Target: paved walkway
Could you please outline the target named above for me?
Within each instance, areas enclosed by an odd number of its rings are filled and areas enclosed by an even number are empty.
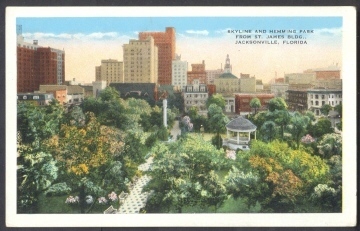
[[[148,192],[142,193],[142,191],[143,187],[149,182],[151,178],[147,175],[143,175],[142,177],[137,180],[133,188],[131,189],[129,194],[125,200],[124,204],[120,207],[117,213],[122,214],[135,213],[139,213],[140,209],[144,207],[145,207],[148,196]],[[153,161],[153,157],[151,157],[147,159],[146,163],[143,164],[138,167],[139,170],[144,171],[148,170]]]
[[[179,121],[177,120],[175,120],[174,126],[172,128],[170,132],[173,137],[174,142],[177,138],[177,136],[181,134],[181,130],[179,126]]]
[[[130,214],[139,213],[140,209],[144,207],[145,207],[148,196],[149,193],[146,192],[142,193],[142,190],[145,185],[150,181],[151,177],[147,175],[143,175],[142,177],[137,180],[134,186],[130,191],[129,194],[125,200],[123,206],[122,204],[117,212],[119,214]],[[179,125],[179,121],[176,120],[172,129],[171,130],[171,135],[173,135],[173,140],[176,140],[177,136],[177,135],[181,134],[181,131]],[[147,171],[150,167],[153,162],[153,157],[151,157],[147,159],[146,163],[142,164],[137,168],[141,171]]]

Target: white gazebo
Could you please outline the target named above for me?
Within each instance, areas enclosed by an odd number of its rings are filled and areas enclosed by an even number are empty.
[[[227,136],[226,143],[229,143],[237,145],[246,145],[248,144],[250,140],[250,136],[251,132],[254,132],[255,136],[255,141],[256,139],[256,126],[248,120],[241,116],[238,117],[230,121],[226,126],[227,132]]]

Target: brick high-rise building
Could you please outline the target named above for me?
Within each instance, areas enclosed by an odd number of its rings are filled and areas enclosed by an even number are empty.
[[[205,65],[205,61],[203,60],[201,64],[191,64],[192,70],[187,72],[187,82],[188,84],[192,84],[195,79],[198,79],[200,84],[206,84],[206,76]]]
[[[165,85],[172,85],[172,60],[175,60],[176,41],[175,29],[172,27],[166,27],[165,32],[139,32],[139,40],[146,40],[150,36],[154,38],[154,43],[158,48],[158,84]]]
[[[314,73],[316,77],[316,80],[325,80],[336,79],[340,79],[341,77],[341,68],[340,68],[337,63],[336,66],[330,66],[326,68],[322,68],[310,69],[304,71],[304,73]]]
[[[23,37],[21,33],[21,26],[18,26],[17,35],[17,92],[33,92],[39,89],[40,84],[53,84],[60,85],[65,82],[65,51],[48,47],[42,47],[38,45],[38,41],[34,39],[33,43],[25,42]]]

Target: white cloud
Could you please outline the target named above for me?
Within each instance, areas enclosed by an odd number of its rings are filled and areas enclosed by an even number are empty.
[[[110,39],[114,39],[119,38],[119,33],[115,32],[104,32],[106,33],[100,32],[96,32],[88,34],[80,33],[71,34],[65,33],[58,34],[50,33],[45,33],[38,32],[34,33],[23,33],[24,38],[27,39],[52,39],[57,40],[55,39],[64,40],[78,39],[85,40],[93,40]],[[120,36],[120,37],[124,37],[122,36]]]
[[[215,33],[219,34],[228,33],[228,30],[231,30],[231,28],[224,28],[226,29],[216,30]]]
[[[186,30],[186,33],[190,34],[201,35],[207,35],[210,33],[206,30]]]
[[[314,30],[314,34],[318,34],[324,36],[341,36],[342,34],[342,28],[321,28],[323,29],[318,29]]]

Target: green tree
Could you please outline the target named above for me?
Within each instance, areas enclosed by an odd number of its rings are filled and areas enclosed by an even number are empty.
[[[17,108],[17,128],[21,135],[22,141],[23,143],[28,144],[32,143],[38,146],[42,140],[46,139],[59,132],[60,124],[62,121],[64,113],[63,107],[56,101],[52,101],[50,104],[44,107],[39,107],[27,102],[21,103],[23,102],[18,103]]]
[[[115,88],[111,87],[107,86],[109,87],[107,87],[102,91],[101,92],[99,96],[102,101],[115,101],[119,99],[120,98],[120,94]]]
[[[270,121],[266,121],[261,127],[260,131],[261,131],[262,136],[265,141],[270,142],[276,137],[276,126],[274,122]]]
[[[259,99],[255,97],[256,98],[251,99],[250,103],[250,107],[254,109],[255,111],[255,116],[257,113],[257,109],[261,107],[261,103]]]
[[[268,112],[264,111],[257,113],[253,118],[253,122],[259,129],[268,119]]]
[[[322,159],[317,156],[313,156],[303,150],[292,150],[286,143],[276,140],[270,143],[264,143],[260,141],[253,141],[250,152],[244,152],[238,155],[233,169],[231,170],[226,178],[226,184],[228,192],[235,198],[240,197],[244,198],[249,208],[257,203],[256,202],[260,203],[262,212],[292,212],[296,211],[297,207],[308,203],[306,198],[310,197],[314,187],[320,183],[329,183],[329,167]]]
[[[216,214],[218,208],[222,205],[227,198],[226,189],[224,185],[220,180],[218,176],[215,172],[216,171],[211,170],[208,174],[204,174],[199,176],[200,183],[202,190],[201,188],[200,195],[200,204],[204,206],[214,206],[214,210]]]
[[[291,117],[288,111],[286,110],[274,110],[276,111],[272,112],[274,116],[274,121],[279,127],[280,125],[281,132],[281,136],[283,140],[284,138],[284,134],[286,126],[290,123]]]
[[[37,212],[37,204],[39,195],[51,186],[52,183],[57,179],[58,175],[58,167],[56,166],[56,162],[51,155],[51,154],[40,151],[37,151],[28,145],[22,144],[20,135],[18,135],[18,146],[17,181],[17,206],[19,213],[32,213]]]
[[[214,94],[210,97],[209,97],[206,103],[206,107],[209,108],[211,104],[215,104],[221,108],[223,111],[225,107],[225,100],[223,96],[221,95],[223,94]]]
[[[85,116],[85,115],[82,110],[81,107],[77,106],[73,106],[75,107],[70,108],[68,112],[65,116],[65,122],[69,125],[74,125],[78,127],[80,127],[84,126],[86,121]]]
[[[217,147],[221,146],[220,141],[221,143],[221,138],[220,133],[222,133],[226,131],[226,125],[229,121],[229,119],[224,115],[222,110],[221,107],[220,107],[215,104],[211,104],[208,109],[209,126],[211,131],[215,133],[218,141],[217,142]]]
[[[324,158],[331,158],[332,156],[337,155],[341,156],[342,154],[342,136],[339,134],[335,133],[331,133],[329,134],[325,134],[319,142],[318,144],[319,152]]]
[[[256,175],[252,172],[245,173],[244,171],[240,171],[237,167],[233,166],[229,172],[225,179],[225,183],[228,194],[229,193],[236,199],[240,198],[244,198],[246,201],[246,203],[249,210],[251,206],[255,206],[257,202],[264,198],[264,192],[268,190],[265,183],[260,182],[260,177]]]
[[[181,213],[184,206],[201,205],[211,205],[218,208],[224,199],[224,189],[221,183],[217,178],[212,171],[221,167],[224,160],[222,151],[218,150],[209,143],[203,140],[202,137],[196,134],[186,136],[177,142],[167,146],[163,144],[159,143],[153,147],[152,152],[154,156],[153,163],[150,173],[152,178],[145,190],[154,190],[154,198],[149,200],[150,211],[156,212],[158,208],[166,208],[169,210],[174,207],[175,212]]]
[[[80,204],[80,209],[81,213],[86,213],[86,207],[85,196],[90,194],[97,197],[103,195],[110,185],[105,185],[105,182],[109,182],[109,177],[108,172],[118,173],[120,175],[111,175],[112,179],[117,179],[123,181],[122,171],[116,171],[113,169],[121,167],[118,163],[115,167],[112,156],[116,152],[111,145],[111,138],[110,134],[104,134],[105,131],[97,120],[93,113],[86,113],[87,118],[85,126],[80,128],[73,125],[69,125],[63,124],[59,136],[53,136],[47,143],[48,149],[51,150],[56,159],[59,163],[59,166],[64,174],[62,178],[75,192],[79,192]]]
[[[331,121],[325,118],[320,118],[315,125],[311,126],[310,125],[309,133],[314,137],[320,138],[321,137],[326,134],[335,132],[334,131],[334,130],[331,126]]]
[[[304,116],[297,112],[296,111],[292,117],[291,118],[289,126],[288,124],[288,129],[292,136],[292,138],[296,143],[298,149],[300,145],[300,141],[303,135],[307,132],[306,128],[309,123],[310,119],[306,116]]]
[[[198,107],[194,106],[191,106],[188,111],[188,113],[187,113],[191,120],[193,120],[197,118],[199,116],[198,111]]]
[[[152,109],[148,102],[142,99],[129,98],[125,101],[126,105],[125,108],[126,112],[126,116],[129,123],[133,127],[140,123],[141,118],[141,114],[150,115]]]
[[[312,111],[306,111],[304,115],[308,117],[310,120],[311,122],[312,120],[312,122],[316,120],[315,115]]]
[[[184,110],[184,100],[180,92],[179,93],[175,92],[174,94],[170,94],[168,98],[167,97],[169,107],[170,109],[174,109],[175,108],[179,110],[179,112],[183,112]]]
[[[332,109],[332,107],[328,104],[324,104],[320,109],[321,113],[325,115],[326,117]]]
[[[271,99],[268,104],[268,107],[269,111],[274,112],[272,111],[279,110],[286,110],[288,106],[287,105],[283,98],[279,97],[277,97],[272,99]]]
[[[101,99],[90,96],[90,97],[85,98],[82,104],[81,105],[82,108],[84,113],[87,112],[93,112],[96,116],[100,115],[101,112],[105,110],[105,106],[102,103]]]
[[[340,101],[340,104],[336,105],[334,108],[335,111],[338,112],[339,116],[342,117],[342,104]]]

